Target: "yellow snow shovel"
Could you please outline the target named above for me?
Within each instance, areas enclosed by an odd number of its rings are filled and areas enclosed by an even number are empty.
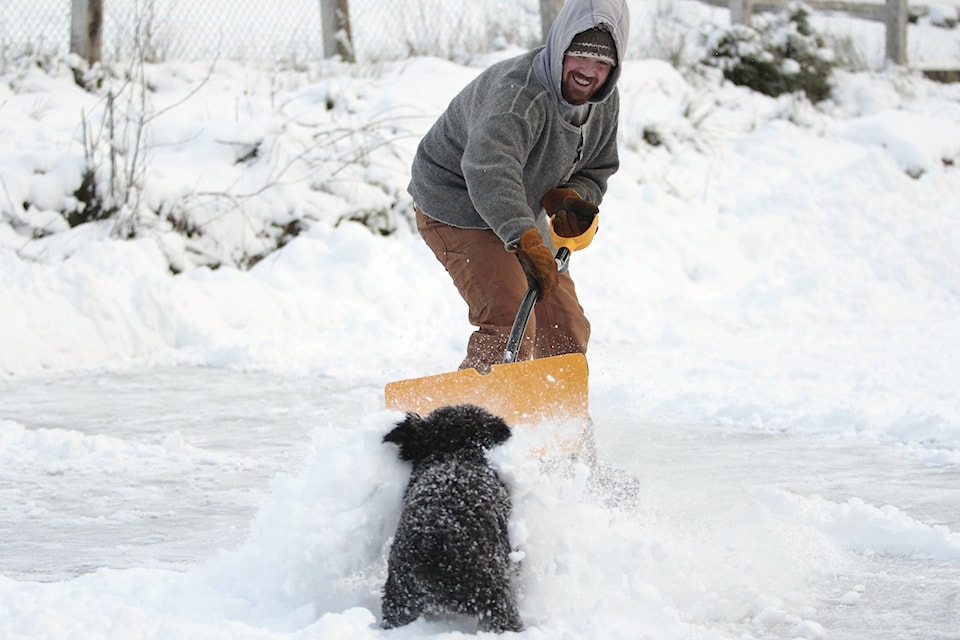
[[[502,363],[492,365],[490,373],[482,374],[474,368],[389,383],[384,389],[387,409],[424,414],[442,406],[469,403],[480,406],[501,417],[511,425],[572,422],[579,425],[571,434],[559,436],[560,441],[552,443],[563,451],[572,452],[577,450],[581,430],[588,421],[588,376],[587,363],[583,354],[576,353],[524,361],[516,361],[520,344],[534,306],[539,296],[538,288],[531,285],[521,303],[509,337]],[[591,242],[598,226],[598,216],[594,216],[591,226],[584,234],[571,238],[558,236],[551,227],[553,245],[558,248],[556,256],[559,271],[563,272],[568,266],[571,251],[583,249]]]

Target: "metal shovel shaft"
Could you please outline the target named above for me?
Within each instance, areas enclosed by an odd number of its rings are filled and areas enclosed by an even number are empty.
[[[505,348],[505,353],[502,364],[515,363],[519,354],[520,345],[534,307],[539,298],[539,288],[532,282],[521,302]],[[562,247],[557,251],[556,258],[558,273],[563,273],[568,267],[570,256],[570,250],[566,247]]]

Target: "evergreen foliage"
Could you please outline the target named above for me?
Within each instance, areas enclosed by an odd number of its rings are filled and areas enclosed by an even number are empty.
[[[732,82],[774,97],[787,93],[803,92],[813,103],[829,98],[830,92],[829,82],[834,60],[833,52],[825,46],[823,38],[815,33],[809,23],[810,8],[801,3],[791,3],[781,12],[754,16],[754,26],[736,25],[713,33],[707,38],[705,64],[721,68],[726,78]]]

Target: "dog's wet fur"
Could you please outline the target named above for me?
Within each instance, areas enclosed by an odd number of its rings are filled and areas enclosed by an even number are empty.
[[[517,566],[511,561],[507,527],[511,509],[510,493],[487,460],[486,451],[509,440],[510,428],[503,420],[472,404],[438,408],[425,417],[411,413],[382,439],[399,446],[399,458],[412,463],[412,473],[404,495],[401,514],[388,559],[388,575],[382,598],[382,627],[391,628],[408,624],[424,614],[466,614],[476,616],[479,631],[522,631],[513,581]]]

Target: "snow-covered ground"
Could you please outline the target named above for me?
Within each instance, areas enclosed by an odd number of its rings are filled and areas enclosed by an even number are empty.
[[[385,382],[450,370],[458,364],[468,331],[464,308],[435,259],[404,222],[406,172],[416,141],[451,97],[481,67],[417,58],[370,68],[261,69],[224,62],[215,65],[170,63],[148,68],[154,106],[142,200],[163,213],[186,201],[206,234],[184,242],[158,222],[134,241],[114,240],[112,221],[67,229],[55,212],[69,205],[83,166],[81,114],[97,114],[103,103],[77,89],[67,69],[21,69],[0,88],[0,638],[458,638],[473,632],[462,620],[428,620],[386,633],[377,628],[385,554],[408,471],[379,439],[399,416],[382,408]],[[639,496],[589,490],[583,476],[545,473],[527,454],[524,429],[492,456],[514,493],[512,536],[522,552],[524,638],[725,638],[956,639],[960,613],[960,87],[930,83],[908,73],[837,74],[834,101],[814,107],[796,98],[769,99],[706,77],[685,78],[661,61],[628,60],[622,80],[621,171],[612,179],[595,243],[573,257],[572,270],[594,330],[589,354],[591,403],[601,461],[638,479]],[[311,227],[246,271],[228,262],[263,249],[261,230],[306,215]],[[317,151],[315,134],[348,129],[375,122],[359,139],[369,153],[347,168],[337,145]],[[342,219],[363,208],[388,210],[400,227],[387,238]],[[52,233],[40,239],[22,233],[42,219]],[[213,256],[224,259],[220,269],[197,266]],[[247,198],[198,197],[202,191]]]
[[[347,387],[339,380],[180,366],[17,377],[0,385],[3,437],[2,579],[4,637],[161,637],[248,638],[461,637],[470,627],[448,621],[422,622],[388,634],[371,631],[383,576],[383,552],[405,473],[377,441],[389,418],[368,406],[378,390],[372,386]],[[638,500],[623,504],[615,494],[588,494],[574,481],[540,476],[515,444],[497,453],[497,460],[515,489],[516,531],[526,552],[523,607],[531,638],[786,638],[953,638],[957,623],[960,501],[960,467],[938,448],[830,433],[813,434],[620,415],[621,406],[595,407],[602,458],[636,475],[642,489]]]

